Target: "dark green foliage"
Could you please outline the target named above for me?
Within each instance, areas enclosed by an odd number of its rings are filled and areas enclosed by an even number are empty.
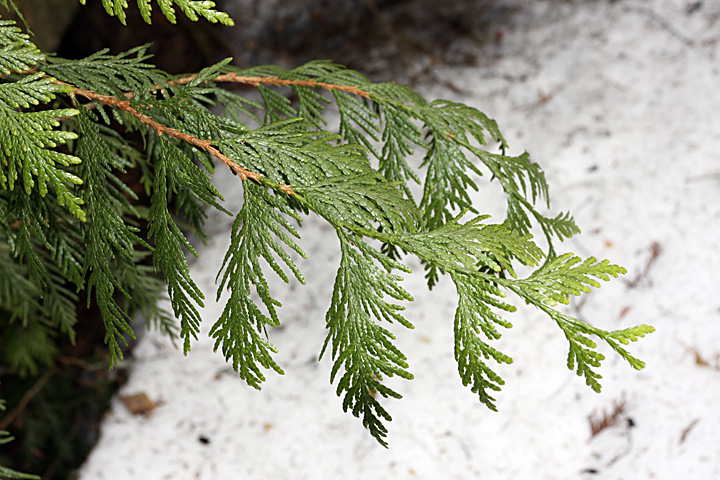
[[[168,165],[172,159],[192,169],[197,168],[182,150],[173,146],[161,139],[158,143],[158,158],[155,168],[155,179],[153,185],[152,205],[148,215],[149,227],[148,236],[154,239],[156,247],[153,257],[156,269],[162,272],[168,285],[168,295],[171,301],[176,318],[180,321],[181,335],[184,339],[184,351],[190,350],[190,337],[197,339],[201,319],[196,305],[203,306],[204,295],[189,275],[189,269],[183,248],[197,256],[197,253],[185,236],[169,211],[168,198],[180,188],[186,188],[191,179],[190,175],[180,175]]]
[[[322,350],[321,357],[329,344],[332,344],[332,357],[334,361],[330,379],[334,382],[338,374],[344,370],[338,382],[337,395],[345,394],[342,407],[362,419],[363,424],[381,444],[387,446],[384,438],[388,432],[382,420],[390,421],[391,417],[378,400],[376,396],[402,398],[399,394],[382,383],[384,378],[397,375],[406,379],[412,379],[405,355],[393,345],[394,335],[377,322],[383,320],[389,322],[396,321],[409,328],[414,328],[400,313],[405,307],[386,302],[383,298],[387,296],[399,301],[413,299],[400,285],[402,277],[389,273],[394,269],[410,272],[408,268],[373,249],[360,238],[344,234],[339,231],[338,236],[340,241],[342,256],[334,287],[331,306],[326,316],[329,333]]]
[[[0,432],[0,465],[12,465],[14,470],[37,473],[48,479],[76,478],[79,467],[86,458],[98,435],[98,423],[105,412],[124,372],[121,368],[108,373],[106,355],[99,347],[94,356],[78,352],[63,359],[72,359],[72,363],[58,362],[52,367],[44,369],[38,377],[5,376],[0,386],[10,408],[5,412],[0,412],[0,422],[7,420],[9,415],[13,420],[7,428],[17,436],[12,443],[7,443],[9,434]],[[0,479],[11,478],[41,478],[29,475],[20,477],[8,475],[6,467],[0,466]],[[85,337],[95,333],[87,331],[93,327],[85,322]],[[23,398],[32,398],[26,405],[21,402]]]
[[[4,466],[0,465],[0,479],[27,479],[38,480],[41,478],[39,476],[28,474],[22,473]],[[8,444],[10,442],[14,440],[14,437],[10,436],[9,432],[0,429],[0,445]],[[0,399],[0,411],[5,410],[5,401]]]
[[[450,274],[458,291],[459,300],[454,322],[455,346],[455,356],[463,383],[479,396],[480,401],[496,412],[494,398],[490,396],[490,391],[499,391],[505,382],[485,361],[491,358],[496,362],[510,364],[513,360],[488,344],[485,340],[497,340],[501,335],[495,325],[511,329],[511,324],[498,315],[493,308],[511,312],[516,308],[500,300],[505,295],[491,280],[480,278],[462,273]]]
[[[134,92],[134,98],[140,101],[150,98],[156,89],[167,88],[167,75],[145,61],[150,59],[151,55],[147,54],[148,44],[117,55],[107,55],[108,50],[103,50],[83,59],[77,60],[68,60],[52,56],[48,57],[48,62],[43,68],[46,73],[57,78],[62,78],[80,88],[90,90],[103,95],[112,95],[122,98],[126,92]]]
[[[249,385],[259,389],[265,378],[256,364],[283,374],[282,370],[272,358],[271,354],[276,353],[276,349],[267,339],[267,327],[280,326],[280,321],[276,309],[282,305],[270,295],[268,284],[260,262],[261,257],[286,283],[289,278],[275,258],[276,254],[299,281],[304,284],[304,280],[298,268],[278,240],[304,258],[305,254],[291,237],[300,237],[285,216],[300,220],[299,215],[289,208],[285,202],[262,187],[248,182],[244,186],[244,204],[233,225],[232,244],[226,255],[218,278],[222,274],[217,293],[218,302],[226,287],[231,293],[221,316],[211,329],[210,336],[216,339],[215,349],[220,347],[227,360],[232,359],[233,367]],[[267,315],[250,299],[254,289],[267,311]]]
[[[503,315],[516,309],[503,299],[508,291],[548,314],[569,340],[568,365],[599,391],[597,368],[603,359],[591,337],[600,338],[638,369],[644,365],[620,347],[654,330],[645,325],[607,333],[555,310],[556,306],[625,270],[608,262],[556,254],[556,242],[580,231],[568,213],[546,218],[537,208],[549,208],[548,187],[542,169],[525,154],[511,157],[496,123],[475,108],[443,100],[427,101],[409,88],[391,83],[374,84],[361,74],[324,60],[287,70],[273,66],[239,69],[224,61],[187,78],[173,77],[152,67],[144,46],[116,56],[103,51],[77,62],[44,56],[9,23],[0,24],[0,48],[13,53],[0,63],[0,142],[2,146],[0,276],[3,358],[17,371],[31,374],[52,360],[56,332],[74,339],[75,305],[79,291],[98,309],[105,327],[111,367],[120,362],[133,315],[141,311],[151,323],[172,337],[181,337],[186,354],[199,334],[205,295],[191,277],[186,253],[199,256],[188,236],[205,239],[204,224],[208,207],[229,214],[211,180],[213,175],[236,173],[244,191],[244,205],[235,217],[231,244],[218,277],[217,301],[228,291],[225,308],[210,330],[215,346],[248,384],[258,389],[265,379],[263,369],[281,373],[267,329],[280,325],[280,304],[270,291],[267,273],[271,270],[283,280],[305,282],[292,256],[306,257],[296,242],[299,222],[312,211],[336,229],[342,255],[326,320],[328,334],[322,353],[329,351],[333,361],[332,376],[345,409],[353,412],[383,446],[390,415],[380,400],[400,395],[386,384],[388,377],[412,378],[407,360],[383,322],[395,322],[412,329],[400,303],[412,300],[396,272],[409,272],[403,257],[413,254],[425,264],[429,287],[445,274],[455,283],[459,298],[454,322],[455,354],[461,379],[490,409],[503,382],[490,363],[512,363],[512,359],[490,345],[501,336],[499,327],[512,327]],[[483,176],[507,197],[507,217],[494,225],[473,206],[471,194]],[[194,19],[199,15],[226,23],[210,2],[158,0],[156,4],[172,22],[174,4]],[[220,86],[227,80],[256,86],[262,99],[258,104]],[[335,103],[340,121],[338,134],[326,132],[325,106]],[[102,0],[108,12],[124,21],[125,1]],[[156,306],[164,285],[175,317]],[[546,253],[533,242],[531,231],[539,227],[547,239]],[[516,278],[517,264],[535,269],[527,278]],[[409,182],[422,183],[422,198],[413,199]],[[140,171],[139,189],[124,178],[131,171]],[[150,0],[137,2],[144,17],[149,21]],[[297,100],[291,103],[282,90],[293,91]],[[207,107],[220,107],[227,115],[219,116]],[[419,162],[410,157],[416,150],[424,154]]]
[[[133,335],[128,314],[116,302],[116,291],[128,296],[114,273],[132,266],[135,245],[142,242],[137,235],[138,228],[123,222],[123,212],[137,214],[126,196],[132,199],[136,196],[115,175],[115,171],[124,172],[128,165],[108,144],[113,135],[108,132],[105,136],[100,134],[100,127],[94,123],[94,115],[85,109],[77,119],[79,138],[75,152],[84,158],[96,158],[95,162],[83,162],[78,169],[87,188],[84,193],[87,217],[84,227],[85,260],[82,277],[87,279],[85,285],[88,290],[88,303],[93,299],[100,309],[108,335],[105,340],[111,351],[111,358],[123,357],[117,339],[125,343],[122,333]]]
[[[0,277],[3,334],[0,342],[2,358],[18,373],[32,375],[53,359],[56,331],[74,341],[78,291],[86,288],[88,301],[100,308],[108,333],[106,340],[115,359],[122,355],[118,341],[123,334],[132,335],[128,322],[132,313],[140,309],[151,313],[148,321],[165,325],[170,332],[166,314],[155,306],[159,294],[158,284],[135,295],[141,285],[147,286],[146,274],[137,274],[144,266],[137,261],[136,249],[148,249],[149,245],[137,235],[141,216],[131,203],[137,197],[118,176],[136,165],[138,158],[119,134],[98,122],[94,113],[86,108],[50,108],[50,102],[73,90],[40,72],[26,73],[38,60],[37,49],[11,25],[0,28],[0,36],[16,45],[19,76],[8,76],[0,85],[0,116],[3,120],[0,136],[2,167],[0,174],[0,214],[3,218],[0,260],[5,266]],[[106,82],[108,91],[120,92],[128,77],[120,70]],[[146,65],[134,65],[134,77],[150,82],[159,78],[141,74]],[[83,74],[82,66],[68,70],[72,76]],[[128,55],[124,54],[112,60],[121,65]],[[117,294],[129,299],[119,305]],[[81,162],[81,158],[93,158],[93,162]],[[114,68],[106,64],[105,72]],[[85,86],[97,87],[96,82]]]

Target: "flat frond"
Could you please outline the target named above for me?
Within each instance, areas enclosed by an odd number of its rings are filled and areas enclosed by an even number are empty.
[[[609,332],[580,321],[553,308],[559,303],[568,304],[570,295],[578,295],[589,292],[591,287],[600,287],[598,280],[607,281],[611,278],[627,272],[624,268],[613,264],[606,260],[598,261],[591,257],[583,261],[572,254],[566,254],[549,260],[527,278],[513,282],[505,282],[505,285],[528,303],[540,309],[556,322],[565,335],[569,343],[568,367],[579,375],[584,377],[588,386],[599,393],[601,375],[595,371],[604,359],[604,355],[596,351],[597,343],[590,337],[595,336],[604,341],[638,370],[645,365],[625,350],[619,344],[624,345],[654,331],[653,327],[642,325],[627,329]]]
[[[631,342],[635,342],[646,335],[655,332],[655,327],[643,324],[624,329],[607,332],[596,333],[629,363],[635,370],[642,370],[645,366],[645,362],[631,355],[624,349],[618,345],[618,342],[623,345],[627,345]]]
[[[321,353],[321,358],[329,345],[334,362],[331,374],[333,383],[340,373],[337,388],[338,395],[344,395],[343,408],[362,420],[363,424],[380,444],[386,446],[387,428],[382,423],[392,418],[378,400],[377,396],[399,398],[399,394],[381,382],[386,378],[397,375],[406,379],[412,379],[405,355],[393,345],[394,335],[378,323],[383,320],[390,322],[396,321],[409,328],[413,327],[400,313],[405,307],[386,301],[384,296],[400,301],[413,299],[398,283],[403,278],[391,273],[392,268],[408,269],[383,255],[366,244],[361,238],[339,232],[342,255],[335,282],[331,305],[326,317],[329,332]]]
[[[543,303],[552,306],[558,303],[568,304],[570,295],[577,295],[590,292],[590,287],[600,287],[598,280],[609,281],[613,277],[626,273],[626,268],[611,264],[608,260],[598,261],[592,257],[583,260],[575,255],[568,253],[551,260],[534,272],[526,279],[519,282],[518,287],[524,291],[532,291],[535,298],[542,299]]]
[[[103,95],[112,95],[125,100],[128,93],[133,93],[133,98],[143,101],[148,100],[153,93],[161,89],[169,88],[167,74],[157,69],[146,61],[152,56],[146,52],[150,45],[146,44],[116,55],[109,54],[107,49],[101,50],[83,59],[71,60],[50,56],[42,67],[47,74],[51,75],[64,82],[72,84],[80,88],[93,91]]]
[[[309,130],[309,124],[299,119],[289,119],[280,121],[252,130],[219,140],[215,142],[222,153],[233,159],[243,167],[262,174],[276,184],[309,185],[323,178],[344,175],[372,173],[365,152],[355,145],[334,145],[330,143],[340,138],[332,133]]]
[[[403,106],[413,118],[420,122],[427,133],[425,141],[428,149],[423,162],[427,169],[423,197],[420,203],[430,228],[441,225],[452,218],[451,209],[473,209],[468,192],[478,188],[471,174],[482,175],[477,166],[465,153],[463,149],[470,145],[470,139],[481,145],[486,145],[488,135],[496,141],[504,142],[495,123],[478,110],[462,104],[442,100],[438,100],[428,103],[412,98],[413,103],[403,102]],[[396,101],[389,105],[399,108]]]
[[[389,83],[374,84],[360,73],[326,61],[314,61],[288,71],[274,65],[246,69],[230,68],[226,70],[258,88],[264,102],[266,125],[302,115],[315,128],[324,129],[322,114],[326,98],[317,92],[321,89],[331,90],[340,116],[339,135],[349,143],[363,145],[379,162],[378,171],[389,180],[398,182],[407,198],[413,200],[408,182],[420,182],[420,168],[426,168],[423,196],[419,203],[429,230],[445,224],[463,210],[473,211],[469,191],[479,188],[475,177],[482,175],[480,167],[483,163],[500,183],[508,199],[507,222],[523,234],[528,233],[535,222],[541,226],[549,242],[549,257],[555,256],[553,239],[562,240],[580,231],[569,215],[562,214],[550,219],[536,211],[535,203],[548,200],[548,188],[542,169],[525,154],[514,157],[505,154],[507,144],[495,122],[477,109],[460,103],[443,100],[429,102],[406,86]],[[427,150],[422,166],[412,166],[406,159],[418,147]],[[276,89],[290,86],[298,98],[298,108]],[[502,153],[492,153],[483,149],[490,141],[498,143]]]
[[[29,35],[23,33],[14,20],[0,20],[0,74],[5,75],[12,73],[19,73],[28,71],[44,60],[45,56],[30,40]]]
[[[190,276],[188,263],[183,250],[187,250],[197,257],[196,251],[185,236],[170,212],[168,203],[173,194],[180,188],[195,188],[195,182],[200,182],[207,187],[203,174],[182,151],[163,139],[159,139],[156,144],[157,152],[155,171],[154,191],[151,200],[151,205],[148,215],[149,229],[148,236],[154,238],[155,250],[153,257],[156,268],[164,277],[167,283],[168,293],[174,312],[180,323],[180,335],[184,340],[183,348],[186,355],[190,348],[190,337],[197,339],[201,321],[201,317],[197,306],[204,307],[204,294]]]
[[[645,365],[622,348],[655,330],[646,325],[605,332],[555,309],[626,270],[607,261],[556,254],[554,244],[580,231],[568,213],[548,216],[537,206],[550,207],[544,171],[526,155],[511,156],[495,121],[473,107],[445,100],[428,101],[406,86],[372,82],[362,74],[328,61],[310,62],[290,70],[271,65],[239,70],[226,59],[191,76],[171,76],[150,65],[147,44],[114,56],[104,50],[78,61],[44,57],[13,22],[0,21],[0,215],[0,306],[10,325],[0,341],[13,366],[29,373],[51,360],[57,330],[74,340],[74,305],[82,288],[101,311],[112,366],[121,358],[134,313],[144,313],[149,323],[170,336],[182,338],[186,355],[199,332],[204,295],[190,274],[186,253],[199,256],[188,237],[206,240],[208,207],[228,214],[211,175],[235,173],[244,190],[244,203],[232,226],[231,243],[217,277],[217,301],[228,295],[223,312],[209,330],[216,348],[251,387],[260,388],[268,369],[283,374],[267,331],[280,324],[278,297],[271,291],[268,273],[305,283],[295,258],[306,256],[297,242],[301,214],[314,212],[336,229],[342,255],[326,320],[327,334],[321,353],[332,357],[331,380],[344,404],[382,445],[386,445],[388,412],[380,401],[401,396],[388,385],[388,377],[412,378],[405,355],[395,346],[393,333],[383,322],[413,326],[403,315],[403,302],[412,300],[397,272],[411,272],[400,260],[405,253],[417,256],[426,268],[429,287],[446,273],[458,289],[458,303],[454,318],[455,352],[460,378],[489,409],[496,409],[493,395],[504,383],[494,364],[512,364],[512,359],[491,345],[510,324],[502,315],[515,309],[504,298],[508,290],[549,315],[569,341],[568,366],[598,392],[602,356],[595,342],[599,338],[639,370]],[[208,0],[136,0],[141,15],[148,23],[155,7],[173,23],[179,8],[189,19],[233,23]],[[497,183],[507,200],[507,216],[502,224],[492,224],[472,206],[471,196],[482,180]],[[255,86],[261,98],[256,102],[218,87],[225,81]],[[101,0],[106,12],[125,22],[129,0]],[[339,111],[339,133],[326,132],[326,107],[333,102]],[[548,241],[547,253],[537,247],[530,232],[539,225]],[[139,169],[141,189],[125,182],[124,173]],[[517,264],[536,268],[527,278],[517,279]],[[157,305],[165,286],[172,313]],[[421,198],[413,199],[411,182],[423,183]],[[418,149],[424,154],[415,164],[411,158]],[[143,186],[150,205],[142,206]],[[261,124],[254,130],[244,118]],[[54,102],[78,108],[55,108]]]
[[[126,270],[134,267],[133,254],[136,245],[148,245],[137,236],[139,229],[128,224],[123,218],[126,211],[135,212],[126,197],[133,198],[133,194],[122,187],[113,170],[125,167],[124,159],[118,156],[108,141],[113,136],[102,135],[99,126],[93,122],[89,112],[85,108],[77,121],[79,136],[75,153],[85,159],[78,170],[88,188],[84,191],[83,200],[86,206],[87,218],[83,227],[85,252],[83,277],[87,277],[88,301],[94,296],[107,330],[105,340],[111,351],[111,367],[122,357],[121,343],[125,343],[125,334],[134,337],[130,324],[130,314],[117,303],[116,292],[128,296],[116,274],[117,270]],[[124,268],[117,268],[121,265],[128,265]]]
[[[507,271],[514,277],[515,275],[511,260],[516,259],[525,265],[536,265],[543,256],[542,251],[532,241],[532,235],[520,235],[505,224],[497,225],[486,225],[482,223],[489,216],[479,216],[464,223],[460,223],[460,216],[443,225],[427,232],[420,232],[393,240],[403,249],[416,255],[425,262],[447,272],[460,272],[474,274],[484,267],[497,274]]]
[[[40,74],[34,74],[17,81],[8,83],[0,83],[0,143],[3,147],[0,153],[0,161],[4,167],[0,173],[0,188],[12,190],[20,177],[25,191],[29,196],[36,185],[42,198],[52,188],[59,204],[67,207],[69,211],[81,219],[86,218],[81,206],[83,200],[74,193],[72,186],[82,184],[81,179],[66,168],[81,162],[80,158],[52,149],[78,137],[75,133],[56,129],[61,125],[55,118],[78,114],[77,110],[65,109],[23,112],[17,109],[48,102],[54,98],[56,93],[67,91],[67,87],[54,84],[51,79],[45,78]]]
[[[309,186],[295,188],[296,192],[303,197],[303,202],[312,210],[319,213],[337,228],[360,229],[373,229],[378,228],[389,234],[416,231],[421,221],[420,214],[412,203],[403,197],[401,189],[370,169],[366,175],[338,176],[319,181]]]
[[[282,374],[282,370],[271,356],[277,351],[267,338],[266,326],[279,326],[280,322],[276,308],[282,305],[271,296],[268,283],[261,264],[261,259],[286,283],[290,279],[280,264],[288,268],[299,282],[304,283],[300,270],[285,249],[289,248],[305,259],[305,254],[292,238],[300,236],[288,221],[288,217],[299,221],[300,217],[287,204],[282,197],[276,196],[264,187],[249,182],[244,184],[245,202],[234,223],[231,244],[218,277],[222,275],[217,294],[218,301],[224,289],[230,290],[230,297],[221,316],[211,329],[210,336],[215,339],[215,350],[220,347],[226,359],[232,362],[233,368],[251,386],[258,388],[265,378],[259,367],[270,369]],[[250,296],[254,293],[259,297],[268,314],[263,313]]]
[[[511,364],[513,359],[487,344],[487,340],[497,340],[502,336],[496,327],[512,328],[511,324],[498,315],[492,308],[513,312],[515,308],[499,299],[505,296],[503,291],[486,279],[461,273],[450,273],[451,277],[456,286],[459,298],[454,324],[455,344],[455,358],[458,363],[458,370],[463,383],[478,395],[480,401],[492,410],[497,411],[494,400],[489,391],[499,391],[505,382],[485,361],[492,359],[497,363]]]
[[[385,126],[382,136],[383,146],[380,155],[379,170],[389,181],[400,181],[407,197],[412,199],[412,195],[406,181],[411,180],[418,184],[422,183],[418,174],[405,159],[412,154],[416,145],[423,145],[421,129],[413,123],[410,113],[400,109],[384,109],[384,116]]]

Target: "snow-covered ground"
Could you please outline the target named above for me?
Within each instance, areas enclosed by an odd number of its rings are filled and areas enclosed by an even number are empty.
[[[252,390],[235,376],[206,336],[196,343],[187,359],[157,334],[146,334],[134,351],[136,362],[121,395],[144,393],[158,406],[146,415],[132,415],[118,399],[104,421],[100,440],[81,472],[80,479],[407,479],[720,479],[720,361],[720,298],[716,279],[720,274],[720,59],[720,2],[713,0],[512,2],[522,7],[510,27],[503,27],[494,58],[472,68],[435,68],[436,86],[425,87],[423,94],[470,103],[497,119],[515,152],[525,149],[546,169],[555,211],[571,210],[584,233],[560,246],[565,250],[605,258],[628,267],[629,274],[576,301],[570,312],[608,330],[641,323],[653,324],[658,330],[630,348],[647,363],[645,370],[637,372],[611,353],[602,368],[604,391],[597,395],[565,367],[566,343],[559,329],[541,314],[524,307],[510,317],[516,327],[506,332],[498,347],[516,360],[501,370],[507,384],[498,397],[499,413],[490,412],[460,383],[452,353],[452,322],[456,298],[449,281],[427,293],[421,268],[403,283],[416,299],[405,312],[417,329],[399,332],[399,346],[407,355],[416,380],[394,383],[405,398],[385,403],[392,416],[388,450],[377,445],[354,416],[345,414],[329,380],[329,360],[316,361],[325,336],[324,320],[339,255],[330,228],[309,218],[300,233],[309,259],[300,264],[308,286],[275,284],[275,292],[282,298],[284,326],[270,333],[286,376],[270,375],[262,391]],[[228,244],[231,219],[217,216],[210,223],[214,236],[191,271],[210,299],[214,296],[214,279]],[[591,438],[588,415],[608,413],[619,403],[623,406],[615,424]],[[478,208],[502,217],[502,199],[493,184],[476,196]],[[236,178],[218,179],[232,206],[238,206]],[[205,312],[205,332],[223,309],[211,301]]]

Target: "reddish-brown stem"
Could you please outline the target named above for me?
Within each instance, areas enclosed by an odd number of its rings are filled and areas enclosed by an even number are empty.
[[[314,88],[323,88],[331,91],[335,90],[342,91],[367,98],[371,98],[371,93],[356,86],[349,86],[316,81],[314,80],[301,80],[281,79],[277,77],[245,76],[233,73],[219,75],[211,80],[214,82],[227,82],[247,84],[256,87],[260,85],[291,86],[300,86]],[[185,85],[195,79],[198,75],[195,74],[168,82],[174,85]]]

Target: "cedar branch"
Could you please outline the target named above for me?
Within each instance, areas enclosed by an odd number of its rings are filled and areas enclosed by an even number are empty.
[[[200,139],[176,129],[166,126],[155,121],[149,116],[142,113],[130,105],[129,100],[133,98],[133,92],[128,92],[124,94],[128,100],[123,101],[111,96],[99,94],[91,90],[82,89],[70,84],[57,80],[53,80],[58,84],[70,86],[74,90],[69,94],[73,98],[78,95],[99,103],[124,110],[134,116],[142,123],[154,129],[159,136],[166,134],[187,142],[205,151],[222,162],[238,175],[242,180],[250,179],[259,183],[264,176],[241,166],[212,146],[212,140]],[[350,86],[310,80],[301,80],[281,79],[277,77],[245,76],[233,73],[221,74],[211,80],[215,82],[228,82],[245,84],[257,87],[261,85],[292,86],[300,86],[314,88],[323,88],[330,91],[337,90],[371,99],[371,93],[356,86]],[[194,74],[167,82],[173,85],[186,85],[196,78],[198,74]],[[279,185],[278,188],[291,195],[294,193],[289,185]],[[161,87],[156,85],[151,88],[158,89]]]
[[[160,137],[164,134],[177,138],[201,149],[218,159],[232,170],[243,180],[250,179],[258,183],[262,183],[261,180],[264,176],[240,166],[213,146],[211,140],[198,138],[176,129],[164,125],[154,120],[149,116],[142,113],[132,106],[128,100],[120,100],[116,97],[99,94],[91,90],[82,89],[67,83],[55,80],[56,83],[69,86],[74,90],[68,94],[74,99],[75,96],[81,96],[93,101],[123,110],[129,113],[135,117],[142,123],[152,128]],[[279,185],[278,188],[291,195],[294,193],[289,185]]]

